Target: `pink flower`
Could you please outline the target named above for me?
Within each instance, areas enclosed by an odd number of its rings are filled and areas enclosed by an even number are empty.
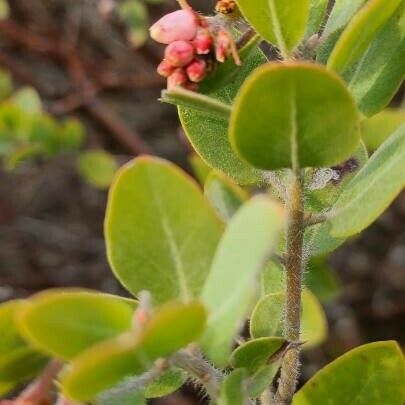
[[[165,44],[170,44],[171,42],[180,40],[189,41],[195,37],[199,26],[198,18],[194,12],[190,10],[179,10],[166,15],[156,22],[150,29],[150,36],[156,41]]]
[[[168,78],[167,87],[169,90],[177,86],[183,86],[187,84],[188,82],[188,78],[184,69],[180,68],[177,68]]]
[[[197,59],[191,63],[186,69],[187,75],[191,82],[197,83],[203,80],[205,77],[207,73],[207,65],[205,61],[201,59]]]
[[[165,60],[170,64],[175,67],[183,67],[189,64],[194,58],[195,54],[195,50],[193,46],[190,42],[182,41],[174,41],[168,45],[165,51]]]
[[[202,55],[208,54],[210,51],[213,44],[213,39],[211,34],[208,29],[203,29],[203,28],[198,30],[195,38],[193,42],[194,45],[196,49],[197,54]]]
[[[175,68],[175,67],[166,60],[165,59],[158,65],[157,72],[158,74],[164,77],[168,77],[174,72]]]

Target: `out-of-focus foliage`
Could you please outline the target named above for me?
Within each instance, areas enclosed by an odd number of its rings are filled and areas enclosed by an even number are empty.
[[[12,82],[7,73],[1,70],[0,75],[0,157],[3,161],[6,168],[12,169],[28,159],[46,159],[62,153],[70,153],[78,150],[83,141],[85,133],[82,125],[77,119],[68,119],[60,123],[43,111],[39,95],[33,88],[25,87],[13,92]]]

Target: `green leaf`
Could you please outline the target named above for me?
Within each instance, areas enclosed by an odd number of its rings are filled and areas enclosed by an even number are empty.
[[[34,114],[42,112],[42,104],[39,95],[36,90],[30,87],[24,87],[14,94],[12,101],[27,114]]]
[[[322,34],[322,44],[317,52],[317,61],[325,65],[336,43],[344,29],[359,9],[367,0],[335,0],[333,7],[328,19],[324,30]]]
[[[85,137],[85,130],[82,124],[79,120],[73,119],[68,119],[64,121],[60,129],[59,137],[64,149],[69,150],[75,150],[79,148],[83,142]]]
[[[337,298],[341,291],[341,284],[334,271],[328,265],[326,257],[313,257],[308,264],[308,268],[304,275],[305,284],[309,289],[309,290],[315,294],[320,301],[325,302],[331,301]]]
[[[403,56],[405,52],[405,3],[402,3],[395,14],[390,18],[382,29],[378,32],[373,41],[358,63],[354,65],[352,69],[345,73],[345,78],[352,93],[362,113],[368,117],[380,111],[390,102],[398,90],[404,78],[405,64],[405,59]]]
[[[243,15],[248,21],[263,38],[278,47],[284,56],[288,55],[291,50],[295,48],[304,36],[307,24],[309,13],[309,0],[257,0],[253,2],[250,0],[237,0],[237,3]]]
[[[10,11],[9,7],[8,2],[7,0],[0,0],[0,20],[7,19],[9,16]]]
[[[96,405],[147,405],[147,403],[144,394],[141,390],[130,390],[132,391],[115,392],[111,394],[101,394],[99,398],[95,402]]]
[[[239,369],[231,372],[223,381],[219,397],[217,400],[217,405],[245,405],[249,399],[247,397],[246,382],[245,380],[246,376],[245,370]]]
[[[286,341],[280,337],[261,337],[263,338],[254,339],[247,342],[238,347],[232,354],[230,360],[231,365],[235,368],[246,368],[249,374],[253,374],[259,370],[262,367],[268,363],[272,356],[285,346]]]
[[[341,79],[319,65],[304,63],[272,63],[257,69],[244,84],[236,99],[232,113],[229,132],[233,148],[253,166],[263,169],[273,170],[292,166],[309,167],[323,167],[339,163],[355,151],[360,141],[358,114],[351,96]]]
[[[185,382],[187,378],[186,373],[182,370],[178,368],[173,368],[166,371],[161,375],[154,381],[148,385],[145,389],[145,398],[157,398],[165,396],[170,394],[178,390]]]
[[[33,296],[20,307],[17,320],[20,332],[34,346],[46,353],[65,360],[71,359],[93,345],[101,341],[106,340],[131,329],[133,313],[136,306],[135,302],[115,296],[96,292],[72,290],[62,290],[58,289],[45,291]]]
[[[255,169],[240,159],[233,151],[228,139],[228,120],[211,114],[207,111],[203,111],[189,108],[179,107],[179,116],[184,130],[194,149],[210,167],[223,172],[239,184],[255,184],[261,181],[263,173]],[[254,47],[249,42],[241,52],[242,66],[237,68],[231,75],[231,81],[226,80],[227,74],[223,79],[213,85],[202,83],[201,87],[201,91],[205,94],[215,98],[227,104],[232,104],[235,96],[247,76],[258,66],[266,62],[266,58],[258,46],[256,39],[253,39]],[[218,70],[218,75],[221,76],[222,65]]]
[[[46,357],[27,345],[20,335],[15,322],[16,313],[24,301],[20,300],[13,300],[0,305],[0,328],[1,332],[0,337],[0,395],[4,394],[10,391],[20,383],[24,382],[36,376],[42,369],[45,365],[47,361]]]
[[[211,172],[211,168],[196,154],[191,154],[188,158],[189,163],[192,169],[194,175],[201,185],[204,185],[206,180]]]
[[[283,314],[285,303],[285,293],[273,293],[262,297],[256,306],[252,314],[250,325],[250,331],[253,338],[257,338],[273,336],[283,336]],[[315,296],[307,290],[304,290],[302,294],[302,306],[301,331],[300,340],[305,343],[303,348],[311,348],[316,346],[323,342],[327,335],[327,320],[321,305]]]
[[[348,160],[337,166],[332,169],[335,177],[333,181],[329,181],[327,185],[322,189],[312,191],[309,195],[306,201],[306,209],[311,212],[320,213],[330,209],[336,202],[338,198],[342,193],[350,182],[368,161],[368,154],[365,145],[361,142],[359,147],[354,155]],[[331,252],[345,242],[346,237],[336,237],[331,234],[331,224],[329,220],[323,223],[309,227],[305,233],[305,247],[314,256],[324,255]]]
[[[136,0],[126,0],[120,4],[118,8],[118,12],[120,16],[125,22],[129,27],[129,39],[135,47],[139,47],[143,45],[148,38],[148,26],[149,22],[147,9],[144,3],[140,1]]]
[[[224,175],[218,172],[212,172],[207,179],[204,186],[204,193],[206,197],[210,202],[222,220],[227,223],[244,202],[248,199],[248,194],[241,188],[235,184],[228,178]]]
[[[266,267],[262,274],[261,280],[262,284],[262,295],[268,295],[266,294],[285,292],[285,271],[281,264],[274,262],[269,262]]]
[[[274,379],[280,367],[281,362],[280,361],[276,362],[269,365],[266,365],[262,367],[253,375],[249,377],[247,388],[248,393],[249,397],[254,398],[258,397],[267,389]]]
[[[201,296],[209,311],[208,325],[202,341],[202,345],[206,355],[215,363],[222,366],[226,365],[231,348],[232,341],[246,316],[254,297],[257,277],[267,258],[277,246],[278,239],[284,224],[284,214],[280,206],[263,196],[257,196],[244,205],[233,217],[218,247],[210,272],[203,289]],[[224,286],[228,290],[224,295]]]
[[[400,192],[403,188],[405,183],[405,123],[390,137],[381,146],[360,171],[350,182],[339,197],[336,203],[332,208],[333,216],[330,221],[332,227],[331,234],[338,237],[344,236],[345,237],[353,235],[361,231],[371,224],[389,205]]]
[[[186,300],[200,293],[210,267],[218,241],[222,233],[222,224],[203,196],[201,191],[195,182],[171,163],[157,158],[141,157],[124,166],[118,173],[110,190],[106,216],[105,229],[109,261],[117,277],[128,290],[135,294],[143,290],[150,291],[155,301],[159,303],[179,297]]]
[[[357,61],[366,50],[378,32],[394,13],[400,4],[402,0],[370,0],[355,16],[348,25],[337,42],[329,58],[327,67],[341,73]]]
[[[370,405],[374,404],[395,405],[403,404],[405,397],[404,387],[405,371],[403,356],[397,343],[393,341],[386,341],[367,344],[354,349],[329,364],[312,377],[294,396],[293,405],[311,405],[318,404],[339,405],[346,403],[353,405]]]
[[[231,106],[215,98],[179,87],[168,90],[162,92],[162,96],[160,101],[179,106],[198,110],[210,115],[228,120],[231,112]]]
[[[119,336],[109,341],[99,343],[77,357],[63,370],[61,380],[62,390],[69,399],[80,401],[89,401],[99,393],[114,386],[127,377],[139,375],[148,370],[158,358],[164,358],[199,338],[205,326],[206,314],[204,307],[199,302],[192,302],[185,304],[174,302],[170,302],[159,308],[141,332],[130,332]]]
[[[403,124],[405,123],[405,109],[387,109],[368,119],[362,121],[361,125],[362,131],[362,136],[369,150],[374,151],[391,135]]]
[[[307,27],[305,37],[308,38],[314,34],[318,32],[326,15],[327,8],[328,4],[328,0],[310,0],[310,9]]]
[[[0,101],[1,101],[10,96],[12,92],[13,88],[13,85],[12,80],[9,74],[6,70],[0,68]],[[1,1],[0,3],[0,20],[1,18]]]
[[[110,185],[118,168],[115,158],[109,153],[101,149],[99,150],[88,150],[80,154],[77,160],[77,168],[82,177],[90,184],[98,188],[103,189],[108,188]]]

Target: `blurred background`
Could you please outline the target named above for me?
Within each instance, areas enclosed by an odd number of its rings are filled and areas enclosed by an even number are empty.
[[[65,286],[80,286],[115,293],[125,294],[113,277],[106,261],[103,237],[103,221],[107,193],[106,189],[117,166],[137,155],[147,153],[167,158],[192,173],[189,156],[190,149],[181,132],[175,108],[156,101],[165,83],[154,71],[164,49],[147,39],[147,26],[165,13],[176,8],[175,0],[0,0],[0,98],[5,99],[0,106],[0,301],[28,296],[42,289]],[[396,339],[404,343],[405,285],[405,194],[402,194],[385,214],[359,238],[351,240],[319,265],[328,267],[327,289],[318,291],[327,311],[330,329],[329,339],[320,347],[305,353],[302,383],[326,363],[355,346],[375,340]],[[168,404],[189,404],[204,403],[197,392],[191,386],[157,403]],[[202,0],[191,2],[198,10],[211,11],[215,1]],[[29,125],[32,130],[28,139],[24,132]],[[396,105],[401,101],[402,93],[396,99]]]

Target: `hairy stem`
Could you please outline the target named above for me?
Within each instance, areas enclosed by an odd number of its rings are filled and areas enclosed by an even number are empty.
[[[303,255],[303,238],[305,225],[304,220],[304,214],[302,184],[302,179],[299,170],[294,172],[290,188],[288,209],[289,213],[288,220],[287,243],[286,268],[287,278],[286,293],[285,316],[285,329],[284,334],[286,339],[293,342],[298,342],[300,335],[300,323],[301,301],[302,279]],[[275,398],[276,405],[289,405],[294,394],[299,373],[299,363],[300,345],[292,345],[286,353],[283,360],[278,389]]]
[[[183,369],[190,375],[200,384],[204,387],[211,400],[215,400],[219,394],[220,384],[224,377],[222,373],[198,355],[195,355],[186,350],[181,350],[173,355],[170,360],[173,365]]]

